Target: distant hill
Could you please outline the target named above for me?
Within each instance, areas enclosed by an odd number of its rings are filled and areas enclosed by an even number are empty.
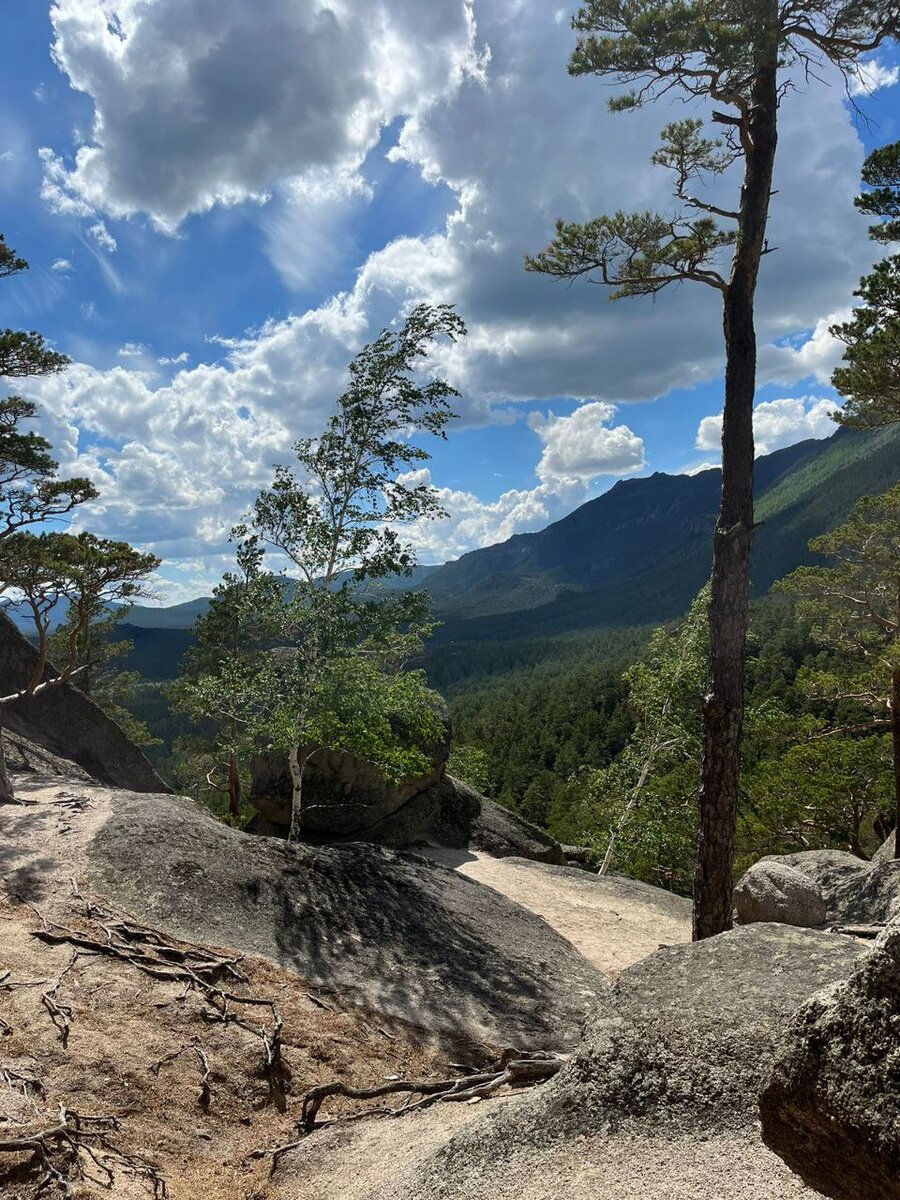
[[[127,617],[127,624],[134,627],[162,629],[189,629],[199,617],[206,613],[209,603],[209,597],[201,597],[175,606],[159,607],[135,605],[131,607]],[[409,576],[399,577],[384,584],[389,589],[404,589],[421,587],[429,576],[439,568],[434,565],[418,565]]]
[[[411,579],[396,579],[395,586],[424,586],[432,596],[434,610],[442,622],[429,652],[439,675],[452,679],[469,675],[461,659],[485,673],[539,658],[555,639],[587,630],[645,626],[681,615],[709,575],[712,533],[719,504],[720,470],[712,469],[691,476],[661,474],[626,480],[537,533],[517,535],[503,543],[472,552],[442,566],[419,566]],[[840,428],[830,439],[807,441],[756,459],[757,529],[753,552],[752,589],[757,596],[798,565],[809,561],[808,540],[842,522],[859,496],[881,492],[900,480],[900,426],[868,434]],[[136,643],[128,665],[151,678],[170,677],[191,639],[189,629],[209,604],[207,597],[168,607],[133,606],[121,631]],[[512,653],[512,642],[523,644],[523,655]]]
[[[427,588],[444,623],[437,636],[439,640],[502,640],[555,635],[582,629],[658,622],[681,614],[709,575],[712,534],[719,503],[720,470],[712,469],[693,476],[661,474],[619,482],[611,490],[538,533],[518,535],[501,544],[473,552],[439,569],[428,579]],[[828,440],[809,440],[756,459],[757,528],[751,577],[754,594],[762,594],[794,567],[811,560],[808,539],[841,523],[858,497],[883,491],[900,479],[900,426],[873,433],[859,433],[841,428]]]

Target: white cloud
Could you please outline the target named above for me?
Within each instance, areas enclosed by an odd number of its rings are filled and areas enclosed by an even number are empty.
[[[812,396],[796,398],[782,398],[759,403],[754,410],[754,435],[757,455],[767,454],[808,438],[826,438],[835,432],[836,427],[831,417],[837,406],[834,400]],[[695,445],[700,450],[718,450],[721,442],[722,418],[720,414],[704,418],[699,425]]]
[[[829,384],[833,372],[840,362],[845,348],[843,343],[829,333],[830,327],[846,320],[850,314],[849,308],[843,308],[818,320],[809,334],[778,345],[772,343],[761,348],[758,366],[758,383],[794,383],[812,377],[822,384]]]
[[[73,270],[73,266],[70,260],[63,258],[58,258],[51,264],[51,270],[58,273],[63,274],[69,273]]]
[[[157,364],[164,367],[170,366],[185,365],[190,361],[190,355],[186,350],[177,355],[169,357],[164,356],[157,358]]]
[[[441,187],[450,218],[343,262],[358,268],[352,289],[240,338],[216,338],[222,361],[184,366],[168,383],[122,368],[98,372],[83,363],[58,379],[32,384],[101,485],[107,528],[158,546],[167,556],[215,553],[222,537],[296,437],[316,432],[341,387],[350,356],[415,299],[455,302],[470,327],[467,340],[434,360],[463,394],[459,409],[466,425],[515,419],[522,406],[567,397],[587,401],[569,417],[546,418],[538,485],[485,503],[467,492],[450,492],[461,514],[447,535],[455,552],[561,514],[557,506],[576,503],[598,463],[637,469],[640,439],[591,407],[650,399],[718,377],[723,366],[719,296],[699,287],[611,305],[599,287],[561,285],[523,271],[523,254],[544,246],[559,215],[576,219],[625,206],[670,208],[669,178],[647,162],[668,114],[664,106],[617,118],[605,112],[602,85],[565,76],[573,33],[542,0],[501,0],[335,0],[326,8],[309,0],[180,0],[59,0],[53,9],[56,59],[74,87],[90,97],[96,117],[93,133],[68,164],[55,150],[43,150],[45,202],[65,215],[94,220],[144,213],[169,232],[190,212],[273,195],[257,214],[271,258],[290,287],[324,286],[336,244],[354,246],[344,225],[368,203],[366,158],[389,122],[397,143],[371,179],[400,171]],[[864,222],[853,211],[863,153],[835,75],[830,88],[814,80],[783,103],[770,242],[780,248],[763,262],[758,305],[761,380],[828,379],[836,350],[826,328],[872,260]],[[734,200],[736,180],[722,179],[714,199]],[[95,250],[111,287],[123,287],[104,256]],[[117,448],[105,457],[86,448],[96,438]],[[568,422],[587,421],[583,446]],[[786,340],[813,329],[801,346]],[[157,454],[149,469],[143,445]]]
[[[118,357],[123,358],[143,358],[147,353],[147,347],[140,343],[128,342],[118,349]]]
[[[556,482],[570,483],[592,480],[601,475],[625,475],[642,469],[645,465],[643,443],[626,425],[610,426],[616,411],[615,406],[599,401],[582,404],[569,416],[531,414],[529,424],[543,442],[543,451],[536,473],[544,483]]]
[[[870,95],[881,89],[896,85],[900,77],[900,66],[889,66],[875,57],[867,61],[859,63],[856,69],[851,75],[849,86],[849,91],[852,96]]]
[[[347,0],[328,4],[314,0],[202,0],[157,0],[152,4],[102,0],[58,0],[51,10],[54,58],[74,88],[92,97],[95,115],[92,139],[77,150],[72,169],[49,166],[54,182],[75,202],[115,217],[146,211],[161,228],[173,231],[188,214],[253,200],[261,201],[283,181],[322,169],[340,175],[354,172],[390,121],[427,108],[479,70],[470,0],[447,0],[423,6],[419,0]]]
[[[90,227],[88,231],[100,247],[110,253],[115,253],[118,247],[116,239],[111,235],[103,221],[98,221]]]
[[[15,153],[10,148],[0,153],[0,163],[8,163],[13,161],[15,157]]]

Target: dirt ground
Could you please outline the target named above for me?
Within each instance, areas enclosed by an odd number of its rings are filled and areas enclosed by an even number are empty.
[[[283,1021],[283,1053],[289,1078],[274,1092],[264,1069],[264,1045],[252,1030],[272,1027],[268,1009],[233,1004],[251,1028],[210,1019],[210,1004],[181,981],[156,980],[129,963],[84,950],[73,960],[72,944],[48,945],[35,936],[46,923],[98,937],[98,921],[84,916],[101,899],[81,890],[82,853],[89,837],[105,818],[102,791],[77,782],[40,784],[31,779],[19,789],[28,806],[0,808],[0,1143],[58,1123],[60,1104],[73,1113],[106,1117],[116,1122],[97,1164],[81,1154],[85,1179],[72,1189],[73,1200],[100,1195],[125,1200],[154,1195],[152,1180],[116,1156],[115,1150],[156,1166],[172,1200],[271,1200],[296,1194],[293,1183],[275,1185],[269,1178],[270,1157],[253,1154],[294,1140],[299,1099],[311,1086],[338,1078],[367,1087],[391,1077],[431,1078],[451,1073],[445,1054],[423,1040],[421,1033],[318,993],[265,959],[242,958],[237,967],[247,982],[223,984],[237,994],[274,1000]],[[45,1172],[31,1153],[0,1154],[0,1195],[11,1200],[32,1200]],[[202,1068],[201,1050],[211,1071],[209,1104],[201,1103]],[[64,1017],[51,1011],[53,1003],[67,1015],[70,1027],[63,1045]],[[338,1101],[330,1103],[329,1112],[349,1111]]]
[[[643,884],[613,876],[600,877],[577,868],[559,868],[515,858],[497,859],[477,851],[460,851],[430,847],[422,853],[490,887],[545,919],[556,931],[569,940],[584,957],[612,978],[664,945],[691,941],[691,908],[688,900]]]

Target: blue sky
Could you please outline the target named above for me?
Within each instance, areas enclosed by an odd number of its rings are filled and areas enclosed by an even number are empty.
[[[295,440],[322,427],[353,353],[415,300],[454,301],[469,327],[468,339],[435,362],[461,391],[460,418],[446,444],[436,444],[430,476],[451,514],[448,521],[412,530],[422,561],[433,562],[550,522],[627,475],[690,470],[715,462],[721,394],[721,337],[717,295],[697,287],[611,306],[599,287],[561,285],[523,272],[522,256],[545,245],[557,217],[582,218],[618,208],[670,207],[666,174],[648,163],[661,126],[686,110],[662,104],[628,116],[609,116],[601,82],[568,78],[569,10],[538,0],[258,0],[33,0],[3,13],[8,54],[0,107],[0,228],[32,267],[0,290],[0,325],[40,329],[74,360],[65,376],[29,387],[65,469],[91,474],[103,494],[78,519],[84,526],[147,546],[163,557],[158,596],[169,603],[205,592],[229,564],[227,532]],[[828,72],[788,94],[783,105],[770,241],[780,249],[765,259],[759,302],[760,366],[757,431],[760,451],[830,432],[834,397],[826,383],[840,351],[827,332],[876,254],[852,205],[865,150],[898,137],[898,56],[893,45],[871,59],[854,91],[865,121],[851,110],[842,82]],[[734,178],[715,183],[720,196],[734,195]]]

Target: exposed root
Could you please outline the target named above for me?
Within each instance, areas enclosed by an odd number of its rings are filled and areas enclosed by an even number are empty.
[[[37,910],[33,909],[43,925],[31,935],[49,945],[67,944],[76,947],[72,959],[52,988],[42,994],[42,999],[66,1044],[73,1017],[71,1009],[54,1000],[59,986],[80,955],[103,955],[125,962],[154,979],[185,984],[185,995],[193,989],[202,995],[210,1006],[201,1013],[207,1021],[234,1024],[259,1038],[263,1046],[262,1071],[269,1084],[271,1099],[281,1108],[285,1107],[285,1086],[290,1074],[282,1055],[282,1017],[274,1000],[224,989],[221,984],[227,980],[234,984],[247,984],[247,977],[239,970],[239,957],[225,957],[206,947],[176,943],[159,931],[137,924],[90,902],[84,902],[81,915],[93,928],[72,929],[49,920]],[[242,1009],[266,1008],[270,1017],[269,1023],[255,1023]]]
[[[201,1072],[201,1090],[197,1101],[203,1109],[207,1109],[211,1101],[211,1071],[208,1059],[203,1049],[202,1049],[195,1040],[184,1045],[176,1051],[165,1056],[150,1066],[151,1074],[158,1076],[160,1070],[163,1066],[175,1061],[185,1052],[192,1051],[199,1060]]]
[[[64,979],[73,968],[81,956],[80,951],[74,950],[66,966],[52,985],[41,993],[41,1002],[50,1015],[51,1020],[60,1033],[60,1039],[64,1048],[67,1046],[68,1038],[74,1018],[72,1007],[58,1002],[57,995]]]
[[[137,1155],[122,1151],[110,1137],[119,1128],[115,1117],[97,1115],[81,1115],[60,1105],[56,1124],[35,1129],[24,1126],[13,1135],[0,1138],[0,1154],[30,1154],[43,1169],[36,1195],[53,1186],[64,1198],[72,1195],[72,1184],[90,1177],[102,1186],[110,1189],[115,1181],[114,1167],[144,1180],[152,1190],[153,1200],[167,1200],[168,1191],[164,1180],[153,1163]],[[99,1178],[88,1175],[86,1168],[93,1167],[99,1174]]]

